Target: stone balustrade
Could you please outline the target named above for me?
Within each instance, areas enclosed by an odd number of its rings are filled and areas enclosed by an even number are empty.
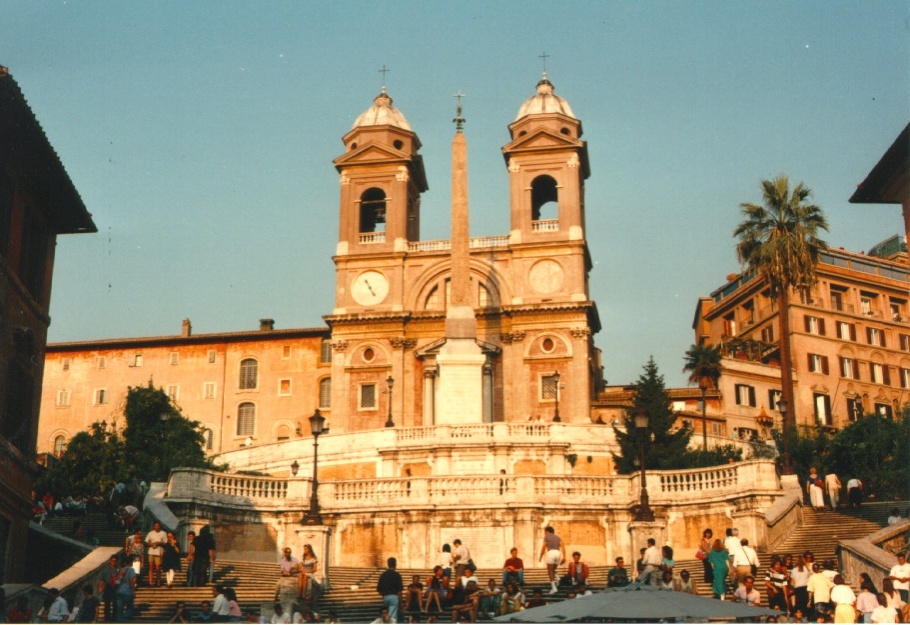
[[[491,475],[420,476],[329,481],[320,483],[319,498],[323,513],[342,513],[367,509],[376,511],[454,506],[494,507],[518,505],[549,505],[583,507],[593,506],[627,508],[637,502],[640,490],[640,475],[587,476],[583,475]],[[311,485],[310,477],[276,478],[214,472],[197,469],[175,469],[171,474],[168,490],[169,500],[193,500],[222,505],[226,507],[301,510],[307,508]],[[648,485],[652,505],[668,505],[778,491],[778,485],[773,462],[769,460],[754,460],[724,466],[680,471],[648,471]]]

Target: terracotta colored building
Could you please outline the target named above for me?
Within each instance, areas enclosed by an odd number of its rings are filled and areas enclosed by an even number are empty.
[[[92,219],[16,82],[5,67],[0,67],[0,582],[24,581],[27,577],[25,552],[28,540],[28,523],[33,516],[31,491],[36,473],[35,457],[41,391],[56,238],[58,234],[97,232]]]
[[[822,254],[817,270],[818,282],[806,301],[794,296],[789,311],[793,357],[797,425],[840,428],[870,412],[893,418],[910,399],[910,268],[905,237],[896,235],[876,245],[864,254],[834,248]],[[761,430],[779,423],[780,374],[779,355],[779,313],[762,280],[749,275],[732,274],[724,285],[698,303],[693,324],[696,342],[723,345],[725,355],[720,385],[728,426]],[[910,126],[906,127],[849,201],[856,203],[901,203],[906,226],[910,196],[910,150]]]

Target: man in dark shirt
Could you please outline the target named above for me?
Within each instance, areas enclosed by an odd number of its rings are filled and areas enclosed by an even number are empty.
[[[397,564],[396,558],[390,557],[387,562],[389,568],[381,574],[377,584],[377,591],[383,598],[384,606],[388,608],[391,622],[397,623],[398,608],[401,595],[404,589],[402,577],[396,570]]]
[[[609,570],[607,576],[607,588],[618,587],[623,587],[629,585],[628,570],[624,568],[624,559],[621,557],[617,557],[615,561],[616,566]]]
[[[99,608],[100,602],[94,594],[94,590],[91,584],[86,584],[82,590],[84,599],[78,612],[75,622],[80,623],[96,623],[100,621],[99,616]]]
[[[103,567],[100,575],[99,588],[102,594],[102,598],[104,605],[104,620],[111,623],[114,619],[115,597],[115,593],[117,582],[117,575],[119,571],[118,559],[115,555],[110,558],[108,567]]]

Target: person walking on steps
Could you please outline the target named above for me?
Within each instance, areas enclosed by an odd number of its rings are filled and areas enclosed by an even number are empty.
[[[548,594],[556,594],[557,590],[556,571],[558,566],[562,565],[566,559],[565,545],[560,537],[556,535],[553,527],[546,526],[540,553],[539,560],[543,560],[546,556],[545,564],[546,563],[551,589]]]

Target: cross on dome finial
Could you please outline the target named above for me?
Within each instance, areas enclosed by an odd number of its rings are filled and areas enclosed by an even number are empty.
[[[391,70],[389,69],[383,64],[382,68],[377,71],[383,75],[382,84],[382,93],[386,93],[386,77],[387,73]]]
[[[542,59],[543,71],[543,78],[546,79],[547,75],[547,68],[546,66],[547,60],[550,56],[545,51],[538,57]]]
[[[456,117],[452,120],[456,125],[456,132],[461,133],[463,130],[463,125],[466,121],[462,114],[462,99],[466,95],[458,91],[458,93],[452,95],[457,99]]]

